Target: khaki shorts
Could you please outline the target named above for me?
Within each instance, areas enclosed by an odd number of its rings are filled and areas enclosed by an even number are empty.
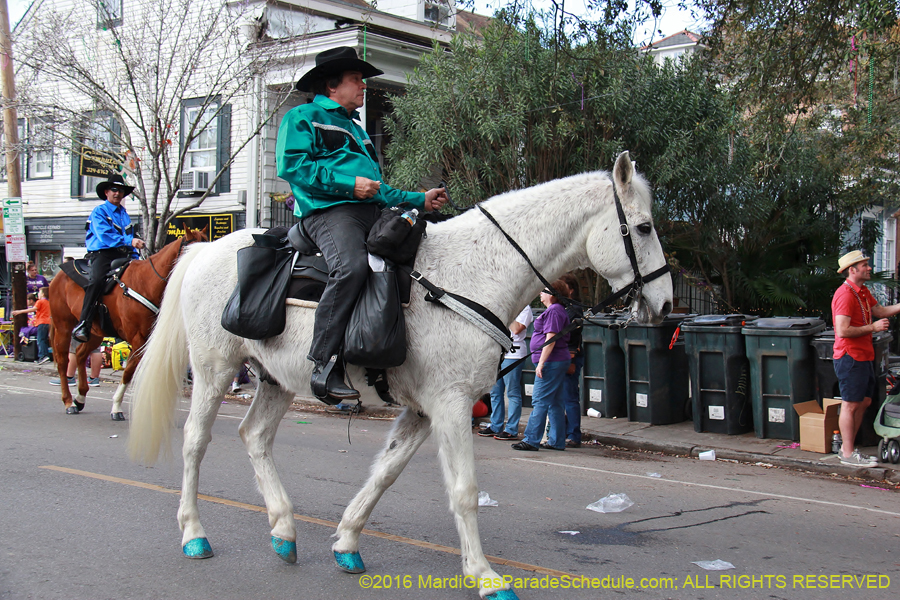
[[[70,340],[69,353],[71,354],[75,354],[77,349],[82,343],[73,338]],[[102,352],[99,346],[91,353],[93,354]]]

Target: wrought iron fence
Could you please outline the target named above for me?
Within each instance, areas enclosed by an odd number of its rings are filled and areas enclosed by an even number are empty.
[[[293,196],[284,197],[280,195],[273,195],[270,200],[270,210],[271,220],[270,227],[283,226],[291,226],[300,220],[293,214]]]
[[[687,277],[677,272],[673,277],[673,290],[676,301],[676,310],[689,313],[702,314],[723,314],[723,307],[718,301],[714,293],[708,289],[695,285],[692,280],[696,281],[698,277]]]

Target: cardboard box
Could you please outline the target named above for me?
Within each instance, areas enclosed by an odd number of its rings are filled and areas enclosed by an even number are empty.
[[[818,402],[814,400],[793,405],[799,416],[800,428],[800,449],[820,453],[832,453],[832,440],[834,431],[839,429],[838,424],[838,410],[842,400],[826,398],[823,401],[823,408],[819,407]]]

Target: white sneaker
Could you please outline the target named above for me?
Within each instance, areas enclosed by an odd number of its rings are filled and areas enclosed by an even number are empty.
[[[841,463],[846,465],[864,467],[876,467],[878,462],[872,457],[861,455],[858,449],[854,449],[854,450],[849,457],[843,456],[842,452],[838,452],[839,458]]]
[[[241,387],[239,383],[233,382],[231,388],[231,393],[235,393],[241,390]]]

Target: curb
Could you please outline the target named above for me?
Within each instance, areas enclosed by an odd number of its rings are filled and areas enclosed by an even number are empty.
[[[612,445],[631,450],[654,452],[670,455],[698,458],[701,451],[715,450],[717,459],[731,460],[748,464],[760,463],[788,469],[813,472],[830,475],[830,474],[896,483],[900,483],[900,470],[888,467],[853,467],[840,464],[832,464],[819,461],[813,461],[767,454],[763,454],[706,446],[699,446],[690,444],[650,441],[632,437],[590,432],[586,431],[590,438],[606,445]]]

